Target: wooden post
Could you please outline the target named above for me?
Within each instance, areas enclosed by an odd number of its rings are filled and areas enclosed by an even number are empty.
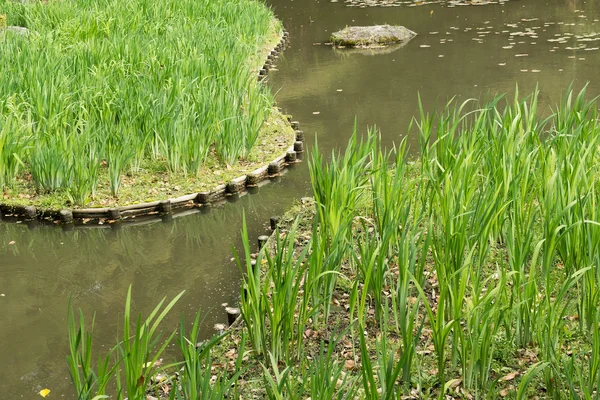
[[[65,210],[61,210],[59,213],[60,222],[64,224],[72,224],[73,222],[73,215],[71,210],[63,209]]]
[[[294,150],[296,153],[300,153],[304,151],[304,143],[301,141],[296,141],[294,144]]]
[[[258,237],[258,249],[261,250],[264,246],[268,240],[269,238],[270,237],[266,235],[262,235]]]
[[[280,171],[280,166],[278,162],[274,161],[268,165],[268,174],[271,175],[275,175],[279,173]]]
[[[200,192],[194,201],[198,204],[208,204],[210,199],[210,192]]]
[[[231,326],[237,319],[240,315],[241,313],[239,308],[227,307],[226,306],[226,310],[228,318],[228,325]]]
[[[296,140],[299,141],[304,141],[304,131],[300,130],[297,130],[295,131],[296,135]]]
[[[172,213],[172,204],[170,200],[162,200],[164,201],[160,201],[158,207],[160,216],[161,215],[168,215]]]
[[[272,230],[276,230],[280,218],[277,216],[272,216],[270,219],[270,226]]]
[[[37,212],[36,207],[32,206],[26,206],[24,209],[24,213],[26,220],[32,220],[36,219]]]
[[[286,157],[286,161],[289,163],[293,163],[297,161],[297,154],[295,150],[291,150],[287,152]]]
[[[117,221],[121,220],[121,216],[120,209],[118,208],[110,208],[108,211],[108,216],[109,220]]]
[[[291,126],[294,130],[298,130],[299,128],[299,122],[297,121],[291,121]]]

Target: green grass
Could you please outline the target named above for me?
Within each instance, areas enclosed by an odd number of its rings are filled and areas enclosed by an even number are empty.
[[[209,154],[200,176],[170,173],[165,166],[150,160],[143,161],[138,172],[131,172],[122,175],[118,197],[112,196],[108,176],[108,167],[99,165],[98,181],[93,198],[88,198],[86,207],[107,207],[156,201],[202,191],[209,191],[228,181],[253,171],[285,153],[295,139],[295,133],[286,120],[286,117],[274,108],[271,116],[267,119],[259,137],[257,145],[252,149],[246,160],[242,160],[231,166],[224,165],[213,152]],[[49,209],[59,209],[71,203],[69,191],[59,190],[49,193],[39,193],[32,182],[25,177],[17,180],[9,187],[4,188],[3,197],[0,202],[9,205],[33,205],[37,207]]]
[[[383,150],[377,132],[371,131],[360,141],[355,133],[344,153],[334,152],[327,162],[316,146],[310,160],[311,178],[316,200],[291,209],[253,267],[247,229],[242,231],[245,248],[240,264],[246,274],[240,294],[244,324],[214,346],[208,359],[224,366],[217,381],[232,383],[242,398],[294,399],[353,399],[457,398],[461,399],[596,398],[600,383],[600,336],[599,332],[600,272],[599,168],[600,130],[596,100],[585,100],[585,90],[577,94],[570,92],[546,120],[538,117],[537,92],[525,98],[496,97],[490,101],[448,105],[431,116],[422,111],[414,123],[421,137],[420,154],[416,160],[408,160],[403,142],[393,150]],[[182,354],[185,363],[197,364],[196,352]],[[222,388],[218,382],[205,392]]]
[[[122,2],[114,0],[92,1],[82,0],[18,2],[0,0],[0,8],[6,15],[7,24],[27,27],[32,34],[25,36],[6,33],[1,36],[0,55],[4,61],[0,68],[0,185],[9,201],[36,204],[100,205],[104,202],[122,202],[123,188],[138,178],[143,182],[157,170],[175,180],[193,180],[211,184],[211,179],[202,179],[216,170],[230,170],[238,163],[246,164],[256,157],[255,147],[262,146],[262,152],[272,156],[272,145],[260,143],[269,138],[269,127],[265,127],[265,120],[277,124],[278,116],[273,114],[273,98],[268,88],[256,82],[255,75],[260,61],[275,44],[281,29],[270,10],[261,3],[249,0],[175,1],[170,0]],[[138,188],[137,197],[146,188]]]
[[[390,152],[383,151],[375,131],[361,141],[353,137],[345,154],[334,153],[326,163],[317,148],[311,158],[311,175],[316,201],[314,212],[300,222],[304,232],[287,231],[298,244],[296,252],[309,247],[304,290],[313,293],[307,302],[305,295],[297,301],[310,313],[314,312],[312,329],[320,335],[305,337],[303,353],[308,360],[316,356],[319,343],[348,330],[346,347],[337,350],[338,361],[353,366],[344,372],[355,378],[334,393],[341,396],[352,390],[361,398],[399,398],[411,394],[419,397],[506,398],[592,398],[598,389],[598,344],[597,331],[599,239],[597,172],[600,127],[595,100],[587,101],[584,92],[569,93],[548,119],[538,118],[537,93],[523,99],[498,97],[484,103],[448,104],[443,110],[430,116],[424,112],[414,121],[421,137],[420,157],[409,163],[402,145]],[[287,373],[272,371],[288,398],[301,398],[309,393],[302,383],[305,362],[286,359]],[[273,268],[266,268],[261,283],[270,282]],[[305,244],[300,238],[308,235],[311,239]],[[310,229],[306,218],[314,219]],[[266,251],[279,253],[276,247]]]

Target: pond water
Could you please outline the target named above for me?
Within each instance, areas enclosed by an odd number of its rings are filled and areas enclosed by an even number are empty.
[[[360,131],[376,123],[387,146],[397,142],[406,133],[410,120],[418,111],[418,93],[429,111],[456,95],[458,101],[503,92],[513,93],[517,82],[521,93],[530,93],[539,83],[542,111],[555,105],[571,82],[579,89],[588,81],[590,98],[600,93],[600,72],[596,66],[600,61],[600,4],[575,0],[517,1],[481,6],[455,6],[429,4],[413,7],[387,0],[388,7],[371,7],[372,1],[350,3],[309,0],[270,0],[271,5],[290,33],[290,46],[280,59],[278,70],[268,77],[281,107],[300,121],[309,145],[317,138],[324,152],[344,147],[356,121]],[[226,319],[222,304],[235,304],[238,297],[240,273],[233,259],[232,245],[239,247],[242,216],[245,211],[254,244],[258,235],[268,232],[268,217],[281,214],[302,196],[310,195],[307,164],[302,162],[282,178],[261,188],[257,194],[248,195],[207,212],[183,216],[170,221],[113,229],[105,226],[65,231],[55,227],[0,223],[0,339],[0,391],[4,398],[33,398],[40,389],[50,387],[53,398],[71,396],[65,358],[67,350],[66,317],[68,298],[88,316],[96,312],[96,336],[101,349],[114,344],[127,287],[133,283],[133,311],[147,312],[164,296],[173,297],[182,290],[187,290],[168,322],[175,327],[182,313],[190,319],[199,307],[207,313],[204,335],[210,334],[213,325]],[[331,33],[348,25],[367,25],[383,23],[406,25],[419,35],[404,47],[387,53],[335,50],[324,44]],[[408,141],[415,149],[417,141],[409,136]]]

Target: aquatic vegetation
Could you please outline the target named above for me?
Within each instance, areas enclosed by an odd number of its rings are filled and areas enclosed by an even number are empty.
[[[361,379],[355,381],[360,398],[399,398],[417,390],[420,396],[443,398],[450,389],[477,397],[512,391],[520,399],[541,388],[552,398],[597,390],[597,353],[592,340],[583,339],[596,330],[598,233],[597,202],[598,135],[600,128],[595,100],[586,101],[584,90],[578,94],[569,93],[549,118],[539,118],[536,93],[522,100],[517,92],[513,100],[500,96],[482,104],[471,101],[456,105],[452,102],[434,116],[423,112],[414,124],[421,134],[420,158],[408,161],[403,144],[387,153],[383,152],[373,131],[360,143],[355,135],[344,155],[334,153],[326,164],[316,146],[310,165],[315,198],[314,222],[307,241],[296,250],[310,248],[307,267],[316,280],[306,280],[305,291],[327,284],[328,276],[337,277],[331,289],[314,291],[307,306],[315,311],[313,327],[325,337],[349,327],[353,353],[350,364]],[[516,363],[501,359],[497,347],[510,352],[529,351],[530,357]],[[570,356],[572,349],[589,354],[587,361]],[[329,305],[342,301],[344,311],[328,312]],[[294,228],[286,233],[302,243]],[[311,340],[307,340],[303,350],[311,355]],[[422,371],[436,371],[424,382]],[[298,363],[288,358],[287,366]],[[518,387],[508,385],[515,379]],[[333,269],[327,261],[335,260]]]
[[[30,179],[39,192],[67,191],[75,204],[84,205],[94,193],[100,176],[106,180],[113,195],[118,196],[122,178],[126,173],[133,176],[143,168],[163,169],[175,174],[196,176],[203,173],[208,155],[213,151],[222,163],[231,165],[246,157],[256,142],[258,133],[273,107],[273,98],[268,89],[255,81],[255,60],[269,34],[276,32],[272,12],[262,4],[250,0],[191,1],[144,1],[124,2],[113,0],[94,2],[83,0],[40,2],[17,2],[1,0],[0,7],[9,25],[23,25],[32,32],[27,36],[16,35],[4,36],[0,52],[3,61],[0,70],[0,188]]]
[[[116,388],[116,399],[145,399],[146,393],[150,386],[151,379],[158,372],[160,364],[159,359],[174,336],[175,331],[160,344],[161,332],[157,330],[161,322],[177,302],[184,292],[182,292],[163,307],[166,299],[162,299],[145,320],[139,315],[135,323],[135,330],[131,330],[134,323],[131,318],[131,286],[127,294],[123,319],[123,332],[116,345],[102,356],[98,355],[98,364],[96,368],[92,367],[93,319],[90,330],[86,331],[84,316],[80,310],[77,322],[70,304],[68,320],[70,353],[67,357],[70,375],[79,400],[108,398],[105,394],[109,384]]]
[[[537,94],[510,99],[500,96],[486,102],[449,103],[442,111],[429,115],[423,111],[414,124],[421,137],[420,155],[413,161],[407,156],[404,142],[392,150],[383,150],[374,129],[361,141],[355,133],[344,155],[336,151],[326,163],[317,146],[309,160],[315,201],[292,211],[281,223],[267,247],[252,255],[245,225],[242,231],[245,260],[238,260],[245,273],[240,304],[244,325],[229,332],[242,347],[235,362],[218,378],[235,385],[242,395],[254,392],[271,399],[334,398],[340,399],[467,398],[593,398],[600,388],[600,335],[598,331],[598,271],[600,222],[597,217],[600,131],[596,100],[585,100],[585,89],[578,94],[568,93],[561,105],[546,118],[539,118]],[[223,340],[212,347],[215,354],[233,350],[232,345]],[[196,357],[193,351],[184,356],[186,363]]]

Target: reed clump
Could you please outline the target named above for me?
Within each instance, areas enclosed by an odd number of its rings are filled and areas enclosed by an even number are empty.
[[[484,103],[451,103],[435,114],[422,113],[414,122],[420,136],[420,155],[414,160],[409,159],[404,141],[390,151],[384,150],[374,129],[361,141],[355,133],[344,153],[334,152],[326,162],[316,146],[309,161],[315,200],[291,211],[253,264],[247,233],[243,228],[244,253],[238,261],[245,275],[241,293],[241,307],[244,324],[211,348],[218,373],[217,382],[228,381],[242,398],[305,399],[513,398],[594,399],[600,384],[599,288],[600,232],[598,178],[600,129],[596,100],[585,100],[585,89],[578,94],[570,92],[549,117],[540,119],[537,107],[537,92],[525,98],[500,96]],[[171,380],[171,398],[186,398],[176,380]],[[206,395],[223,387],[217,384],[204,388]],[[194,358],[184,351],[184,364]],[[209,398],[229,395],[220,392]]]
[[[137,180],[145,181],[158,172],[176,180],[183,178],[195,179],[246,161],[255,147],[259,133],[273,112],[273,97],[268,88],[256,81],[257,54],[265,51],[264,44],[277,41],[281,28],[267,7],[256,1],[211,0],[103,1],[74,0],[50,2],[19,2],[1,0],[0,8],[10,24],[29,28],[30,36],[6,35],[0,48],[0,176],[0,187],[11,199],[84,205],[97,198],[118,198],[124,186],[135,186]]]
[[[368,399],[443,398],[593,398],[600,385],[598,328],[600,235],[598,179],[600,132],[596,100],[585,100],[585,89],[578,93],[569,92],[549,117],[539,118],[537,92],[525,98],[499,96],[486,102],[449,103],[434,115],[423,112],[413,123],[420,135],[420,155],[415,159],[408,158],[404,140],[392,151],[384,151],[374,129],[361,142],[355,133],[344,153],[334,152],[326,163],[316,146],[310,159],[311,179],[315,197],[314,206],[294,209],[275,236],[279,239],[258,258],[294,254],[302,268],[269,263],[249,274],[243,289],[242,306],[255,357],[262,363],[266,398],[364,398]],[[260,298],[265,310],[285,309],[296,328],[274,337],[272,333],[283,321],[259,310],[249,298]],[[323,353],[323,345],[336,349],[317,375],[310,361]],[[331,393],[325,384],[320,397],[310,382],[322,382],[324,372],[338,383]],[[297,293],[295,307],[279,305],[280,294]],[[270,350],[291,342],[298,353],[284,354]],[[297,244],[291,249],[280,246],[281,239]],[[292,273],[294,280],[281,278]]]

